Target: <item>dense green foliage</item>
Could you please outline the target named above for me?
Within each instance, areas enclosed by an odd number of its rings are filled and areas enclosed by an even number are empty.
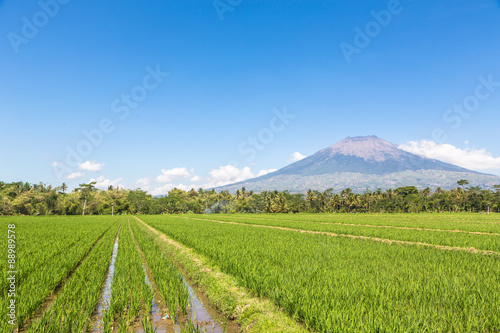
[[[306,194],[272,191],[264,191],[260,193],[248,192],[243,188],[234,194],[224,191],[218,193],[214,190],[195,190],[185,191],[173,188],[166,196],[154,197],[141,189],[131,190],[110,187],[106,190],[99,190],[94,187],[95,183],[83,184],[72,192],[65,193],[67,188],[65,184],[55,188],[41,184],[35,185],[20,182],[7,184],[0,181],[0,215],[83,215],[98,215],[116,213],[144,214],[179,213],[244,213],[351,212],[467,212],[500,212],[500,185],[495,185],[493,190],[476,187],[465,188],[465,180],[457,181],[458,187],[447,191],[437,188],[434,192],[429,188],[420,190],[412,186],[386,190],[368,191],[364,193],[355,193],[349,188],[335,194],[332,188],[322,192],[310,190]]]
[[[488,256],[462,251],[446,251],[433,248],[410,245],[391,244],[355,239],[256,227],[249,225],[237,225],[167,216],[143,216],[143,220],[172,238],[208,257],[226,273],[233,275],[244,285],[258,295],[267,297],[294,317],[304,322],[306,326],[320,331],[349,332],[465,332],[473,331],[492,332],[500,331],[500,294],[497,287],[500,282],[499,256]],[[451,233],[442,232],[441,238],[447,238]]]

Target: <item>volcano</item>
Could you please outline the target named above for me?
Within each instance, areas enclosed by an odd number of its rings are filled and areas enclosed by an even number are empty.
[[[413,154],[400,149],[394,144],[374,136],[348,137],[303,159],[263,176],[216,188],[218,190],[227,190],[233,192],[242,187],[258,192],[266,190],[288,190],[292,192],[305,192],[310,189],[321,191],[332,187],[336,193],[348,187],[357,192],[368,189],[375,190],[379,188],[384,189],[405,186],[415,186],[419,188],[429,187],[433,189],[440,187],[447,189],[457,186],[456,182],[461,179],[467,179],[471,186],[487,187],[500,183],[500,177],[466,169],[455,165]]]

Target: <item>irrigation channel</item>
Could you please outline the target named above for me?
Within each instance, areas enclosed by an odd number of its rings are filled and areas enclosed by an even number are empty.
[[[183,282],[189,293],[189,298],[186,315],[177,315],[173,318],[169,316],[165,301],[162,297],[155,283],[144,254],[141,250],[128,221],[123,220],[121,227],[131,231],[138,252],[141,256],[143,269],[145,278],[145,282],[153,293],[150,315],[151,321],[151,326],[156,333],[187,332],[226,333],[232,333],[238,331],[235,325],[225,325],[217,318],[223,318],[208,303],[208,302],[201,294],[196,292],[181,274]],[[103,319],[105,312],[109,309],[112,297],[112,288],[115,271],[116,260],[120,250],[120,246],[119,231],[116,237],[110,262],[108,267],[106,280],[103,287],[95,315],[94,315],[92,332],[104,332],[108,330],[103,329]],[[133,323],[133,331],[139,333],[148,333],[148,329],[144,330],[142,323],[145,313]],[[117,326],[116,321],[111,331],[116,331]]]
[[[97,310],[97,317],[95,327],[97,328],[93,331],[101,331],[103,325],[102,321],[104,310],[109,308],[109,304],[111,297],[111,287],[113,279],[115,268],[116,259],[118,252],[119,236],[118,238],[119,231],[116,237],[114,245],[112,255],[111,261],[108,267],[107,274],[106,283],[105,281],[104,289],[100,298]]]

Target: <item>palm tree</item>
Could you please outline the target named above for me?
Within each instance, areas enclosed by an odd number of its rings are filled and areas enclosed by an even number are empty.
[[[457,184],[462,187],[463,190],[464,186],[469,184],[468,180],[463,179],[458,181],[457,180]]]
[[[76,191],[80,192],[80,198],[85,201],[84,202],[83,206],[82,215],[84,215],[87,202],[91,195],[96,189],[94,185],[97,183],[95,182],[91,182],[87,184],[83,183],[84,184],[79,184],[79,188],[76,189]]]
[[[316,196],[312,190],[310,188],[307,192],[306,197],[306,201],[307,201],[309,205],[309,209],[312,209],[315,201],[316,200]]]
[[[430,187],[426,187],[426,188],[421,191],[423,192],[421,192],[423,197],[426,198],[430,195],[431,191]]]

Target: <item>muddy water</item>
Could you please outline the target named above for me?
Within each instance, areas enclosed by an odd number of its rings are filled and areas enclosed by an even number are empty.
[[[186,318],[171,318],[175,320],[172,328],[172,322],[165,317],[166,314],[157,297],[153,297],[151,311],[152,323],[156,333],[162,333],[181,332],[181,326],[185,325],[187,318],[196,326],[198,326],[201,332],[212,333],[234,333],[239,331],[237,326],[234,322],[226,325],[219,319],[220,317],[214,309],[205,306],[203,303],[207,304],[207,300],[200,295],[199,297],[194,290],[183,278],[184,283],[187,287],[190,296],[188,305],[188,309]],[[118,233],[116,237],[111,260],[108,270],[108,274],[102,295],[98,305],[96,319],[93,332],[102,332],[102,318],[104,311],[108,309],[111,298],[111,287],[113,280],[118,249]],[[143,263],[143,267],[146,283],[151,289],[155,289],[148,277],[146,268]],[[133,332],[140,333],[144,332],[141,324],[137,321]]]
[[[194,325],[199,327],[202,332],[211,333],[222,333],[226,332],[228,333],[237,332],[238,330],[230,325],[225,328],[225,325],[216,319],[216,314],[214,310],[210,310],[205,307],[203,303],[192,288],[184,280],[184,282],[188,289],[190,297],[188,306],[187,317],[182,319],[176,318],[174,328],[175,332],[181,332],[181,327],[188,318]],[[157,328],[157,333],[165,333],[171,330],[167,329],[166,321],[162,314],[161,310],[155,298],[153,298],[152,311],[151,313],[153,321],[153,325]],[[145,275],[146,282],[152,289],[152,285],[146,273]],[[139,333],[143,332],[142,328],[136,328],[134,332]],[[145,267],[143,267],[145,271],[146,272]]]
[[[155,297],[153,297],[151,311],[152,323],[156,330],[155,333],[166,333],[172,330],[168,330],[167,325],[167,321],[163,314],[162,317],[162,312],[160,307]],[[154,289],[148,277],[146,269],[143,264],[143,268],[145,276],[146,284],[152,289]],[[141,333],[144,332],[142,328],[138,328],[134,331],[137,333]],[[175,325],[177,330],[178,326],[179,325]]]
[[[194,290],[190,286],[186,284],[187,285],[190,297],[190,301],[188,307],[188,312],[187,316],[195,326],[197,325],[201,328],[203,332],[214,333],[233,332],[228,326],[224,329],[225,325],[221,323],[214,319],[215,315],[215,311],[210,311],[204,306],[202,302],[197,296]]]
[[[95,325],[94,332],[102,332],[102,320],[103,312],[109,308],[109,304],[111,297],[111,287],[113,279],[115,269],[115,265],[118,251],[118,235],[115,240],[114,248],[113,249],[111,262],[108,268],[108,275],[105,284],[103,292],[97,308],[97,320]]]

